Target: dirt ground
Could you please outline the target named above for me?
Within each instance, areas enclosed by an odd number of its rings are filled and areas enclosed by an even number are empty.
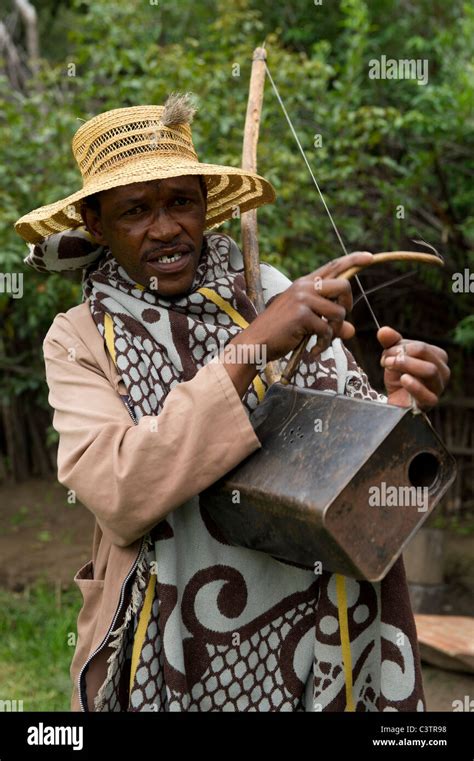
[[[68,504],[67,490],[54,479],[50,481],[32,479],[22,484],[0,484],[0,586],[19,592],[40,577],[52,581],[59,580],[63,589],[70,585],[77,570],[90,558],[94,521],[93,516],[82,504]],[[452,711],[452,700],[463,700],[466,695],[474,699],[474,676],[441,669],[423,663],[424,685],[428,711]],[[448,590],[448,601],[443,612],[461,615],[473,615],[473,599],[462,585],[454,582]],[[472,551],[472,541],[467,545],[464,537],[459,539],[459,555],[465,557],[467,552]],[[457,546],[455,537],[449,537],[450,552],[455,554]]]
[[[71,584],[76,571],[90,558],[94,523],[93,515],[81,504],[68,504],[67,490],[55,480],[32,479],[22,484],[0,484],[0,585],[20,592],[25,586],[41,577],[53,581],[60,579],[63,586]]]

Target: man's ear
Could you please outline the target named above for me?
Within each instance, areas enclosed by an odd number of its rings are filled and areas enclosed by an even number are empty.
[[[80,208],[81,217],[87,230],[98,244],[105,246],[107,243],[103,235],[101,219],[97,212],[92,209],[85,204],[82,204]]]

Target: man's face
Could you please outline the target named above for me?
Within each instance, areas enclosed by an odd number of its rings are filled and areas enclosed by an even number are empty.
[[[164,296],[177,296],[186,293],[190,290],[199,261],[202,246],[207,204],[197,176],[180,176],[180,177],[136,183],[99,192],[100,214],[86,206],[81,209],[85,225],[98,243],[109,247],[112,254],[134,281]]]

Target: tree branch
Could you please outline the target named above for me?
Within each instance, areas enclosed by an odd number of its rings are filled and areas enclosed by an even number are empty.
[[[39,41],[37,17],[37,13],[35,8],[29,0],[14,0],[14,3],[22,19],[26,32],[26,45],[28,60],[31,70],[35,73],[37,72],[39,63]]]
[[[5,50],[5,55],[6,73],[11,84],[15,90],[22,90],[24,85],[25,77],[22,68],[21,60],[15,45],[4,23],[0,21],[0,53]]]

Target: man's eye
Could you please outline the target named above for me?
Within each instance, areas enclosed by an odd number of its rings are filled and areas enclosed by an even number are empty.
[[[191,203],[191,200],[188,198],[183,197],[179,197],[175,199],[173,203],[180,205],[183,205]]]
[[[131,209],[127,210],[124,214],[125,215],[134,215],[138,213],[141,213],[144,209],[144,207],[142,206],[136,206]]]

